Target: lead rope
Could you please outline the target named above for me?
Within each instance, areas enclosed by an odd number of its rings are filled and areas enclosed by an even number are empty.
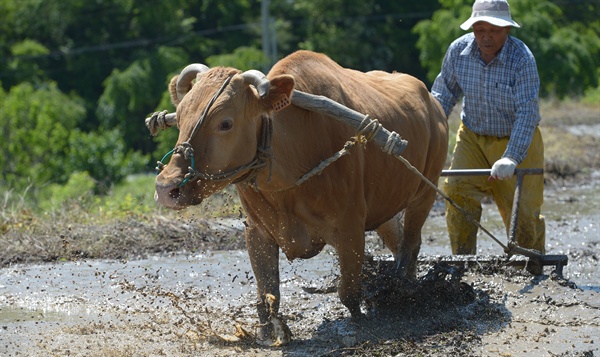
[[[491,238],[502,247],[506,254],[510,254],[511,250],[484,227],[475,219],[464,209],[455,202],[426,177],[407,160],[401,156],[397,156],[395,157],[404,163],[407,168],[418,176],[427,184],[431,187],[447,201],[455,208],[459,210],[467,219],[470,222],[474,224],[483,231]]]

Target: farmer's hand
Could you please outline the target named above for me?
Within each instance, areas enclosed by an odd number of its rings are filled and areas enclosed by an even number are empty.
[[[493,164],[490,177],[492,179],[498,179],[502,180],[507,179],[513,176],[517,163],[511,158],[506,157],[500,159]]]

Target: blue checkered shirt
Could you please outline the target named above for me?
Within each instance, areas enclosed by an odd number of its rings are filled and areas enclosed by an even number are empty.
[[[473,33],[469,33],[455,40],[450,46],[444,58],[441,71],[434,82],[431,92],[440,102],[448,117],[456,104],[464,95],[462,106],[461,121],[472,131],[481,135],[500,137],[510,137],[508,145],[503,157],[509,157],[520,163],[524,160],[535,130],[540,121],[539,106],[539,91],[540,83],[534,56],[523,42],[511,36],[508,37],[500,52],[493,61],[486,65],[483,61]]]

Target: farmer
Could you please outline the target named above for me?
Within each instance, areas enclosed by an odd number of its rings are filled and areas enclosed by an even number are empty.
[[[542,139],[538,126],[540,119],[538,98],[540,83],[534,56],[523,42],[510,35],[511,27],[520,27],[511,17],[507,0],[475,0],[471,17],[460,26],[463,30],[473,29],[473,33],[469,33],[455,40],[446,52],[440,73],[433,84],[432,93],[440,102],[448,117],[456,104],[463,97],[461,119],[450,169],[476,169],[491,168],[491,177],[473,176],[446,177],[444,190],[446,194],[474,218],[480,221],[482,210],[481,201],[484,196],[491,195],[495,200],[508,232],[516,183],[515,168],[542,168],[544,164],[544,151]],[[524,179],[516,235],[519,246],[545,252],[545,223],[540,211],[543,200],[543,175],[527,175]],[[477,226],[472,223],[458,210],[447,202],[446,217],[453,254],[476,254]],[[542,267],[530,262],[527,269],[535,275],[542,274]]]

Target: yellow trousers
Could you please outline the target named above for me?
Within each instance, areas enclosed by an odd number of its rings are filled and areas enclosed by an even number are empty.
[[[486,196],[491,195],[496,203],[503,220],[508,235],[514,195],[517,181],[515,176],[509,179],[489,181],[487,176],[458,176],[446,178],[444,188],[446,194],[458,205],[463,208],[474,218],[479,222],[482,212],[481,200]],[[525,175],[522,186],[516,234],[517,244],[524,248],[530,248],[545,252],[545,221],[540,212],[543,201],[543,188],[544,182],[543,175]],[[501,158],[506,148],[509,138],[501,138],[479,135],[473,132],[461,123],[457,133],[457,137],[450,169],[482,169],[491,168],[495,161]],[[446,207],[446,217],[452,250],[453,254],[476,254],[476,243],[478,227],[467,220],[462,213],[447,202]],[[533,139],[525,159],[517,168],[544,168],[544,148],[540,130],[536,128]]]

